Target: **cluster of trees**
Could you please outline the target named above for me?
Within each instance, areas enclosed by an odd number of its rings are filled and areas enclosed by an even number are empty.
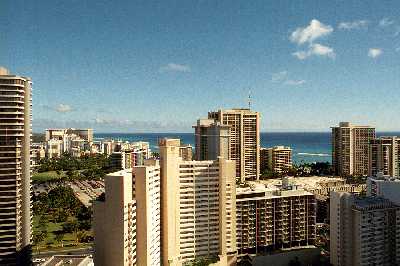
[[[116,170],[111,167],[110,159],[107,156],[102,154],[90,155],[85,155],[79,158],[73,157],[70,154],[66,153],[60,157],[54,158],[45,158],[40,161],[37,170],[39,173],[51,171],[56,171],[58,175],[64,173],[63,177],[67,180],[84,179],[94,179],[104,177],[106,174]]]
[[[33,212],[35,216],[39,217],[38,228],[34,229],[33,240],[34,244],[36,247],[47,238],[49,234],[48,227],[49,222],[62,224],[62,229],[53,232],[55,241],[61,244],[65,234],[70,233],[74,235],[76,243],[81,242],[89,242],[93,239],[85,232],[91,229],[91,220],[92,214],[91,210],[83,205],[75,196],[73,191],[70,187],[58,186],[49,191],[49,193],[43,193],[33,197]]]
[[[284,176],[295,176],[293,177],[302,176],[326,176],[333,175],[333,170],[332,165],[328,162],[316,162],[314,163],[305,163],[297,165],[295,164],[291,167],[286,169],[281,173],[276,172],[269,170],[271,169],[267,169],[261,174],[261,178],[265,179],[274,178],[280,178]]]

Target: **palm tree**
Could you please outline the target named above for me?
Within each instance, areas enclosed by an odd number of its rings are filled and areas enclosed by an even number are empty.
[[[45,236],[44,232],[41,231],[36,233],[33,236],[33,242],[36,247],[38,253],[39,250],[39,245],[43,240],[44,242]]]
[[[58,243],[62,242],[61,243],[61,247],[63,247],[63,243],[64,233],[62,231],[58,231],[55,236],[55,241]]]

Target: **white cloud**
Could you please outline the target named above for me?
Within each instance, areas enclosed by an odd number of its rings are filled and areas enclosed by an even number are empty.
[[[302,27],[297,28],[294,32],[291,33],[290,40],[293,42],[298,44],[311,43],[315,40],[324,36],[326,36],[332,33],[333,29],[330,25],[326,25],[315,19],[313,19],[308,26],[302,28]]]
[[[285,85],[296,86],[302,85],[306,83],[306,81],[304,80],[286,80],[284,83]]]
[[[310,49],[312,54],[322,56],[326,56],[331,58],[335,58],[335,54],[333,48],[319,44],[313,44]]]
[[[370,48],[368,52],[368,56],[372,58],[376,58],[380,56],[383,52],[380,48]]]
[[[275,73],[271,74],[271,82],[275,83],[279,83],[284,85],[297,86],[304,84],[307,81],[303,80],[295,80],[289,79],[289,75],[288,71],[282,71]]]
[[[384,27],[390,26],[390,25],[394,24],[394,20],[392,20],[388,18],[384,18],[379,21],[379,26]]]
[[[66,104],[60,104],[54,109],[58,112],[63,113],[71,112],[72,111],[72,107],[70,105]]]
[[[167,65],[160,67],[159,71],[162,72],[190,72],[191,70],[190,66],[186,65],[179,64],[173,63],[168,63]]]
[[[271,81],[275,83],[280,82],[286,78],[288,73],[286,72],[288,71],[280,71],[282,72],[273,73],[271,76]]]
[[[300,60],[303,60],[313,55],[327,57],[334,59],[336,56],[336,55],[333,48],[319,44],[318,43],[316,44],[312,44],[310,45],[308,50],[306,51],[298,51],[291,54],[296,57]]]
[[[355,20],[357,21],[346,22],[342,22],[338,25],[338,29],[346,30],[359,29],[365,28],[367,27],[369,22],[366,20]]]

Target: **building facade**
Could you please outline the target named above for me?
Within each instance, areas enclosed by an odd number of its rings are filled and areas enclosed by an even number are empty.
[[[219,157],[222,157],[226,159],[230,158],[230,125],[224,125],[211,119],[199,119],[196,125],[192,127],[195,129],[195,143],[196,153],[195,160],[215,160]]]
[[[237,247],[239,256],[243,256],[249,254],[257,254],[283,248],[290,248],[311,245],[315,244],[316,232],[316,203],[314,195],[303,190],[298,190],[294,188],[282,189],[267,189],[264,185],[258,184],[255,186],[237,189],[236,200]]]
[[[134,196],[137,203],[137,211],[136,209],[137,219],[137,263],[138,266],[154,266],[161,265],[161,207],[160,202],[161,198],[160,189],[160,168],[159,161],[155,160],[146,160],[144,166],[137,166],[133,168]]]
[[[31,119],[31,82],[30,78],[10,74],[6,69],[0,67],[0,265],[29,265],[30,259],[31,217],[31,202],[30,163]]]
[[[382,137],[371,140],[369,146],[369,161],[368,176],[377,176],[379,172],[385,176],[400,177],[400,139],[399,137],[393,137]]]
[[[103,266],[114,265],[136,265],[138,256],[137,251],[137,204],[133,197],[133,179],[131,170],[123,170],[105,176],[105,197],[94,201],[93,206],[93,223],[95,243],[95,250],[94,261],[95,265]]]
[[[330,201],[330,261],[332,265],[337,266],[376,265],[400,265],[400,207],[386,199],[378,197],[372,197],[360,198],[353,194],[345,192],[331,192]]]
[[[208,113],[208,118],[220,123],[221,124],[230,126],[230,152],[229,150],[230,157],[229,159],[234,160],[236,164],[236,176],[240,178],[242,182],[246,180],[258,180],[260,173],[260,158],[259,154],[260,142],[260,133],[259,122],[260,116],[258,112],[251,111],[250,109],[232,109],[228,110],[220,110]]]
[[[233,263],[236,254],[235,213],[235,165],[233,161],[220,158],[214,161],[185,161],[179,156],[180,140],[174,139],[162,139],[159,144],[160,150],[161,177],[162,227],[162,260],[169,265],[181,265],[199,258],[219,258],[220,265],[227,265]]]
[[[292,167],[292,149],[289,147],[280,146],[276,146],[271,148],[260,148],[260,165],[261,173],[267,170],[277,173],[283,173]]]
[[[335,127],[332,127],[332,162],[335,174],[341,176],[359,175],[364,176],[368,175],[369,163],[368,155],[369,151],[369,144],[371,140],[375,138],[375,128],[367,126],[361,126],[353,125],[348,122],[340,122],[339,126]]]
[[[400,206],[400,178],[393,177],[389,177],[378,174],[378,176],[374,177],[368,177],[367,182],[367,196],[379,196],[387,199],[391,201]]]

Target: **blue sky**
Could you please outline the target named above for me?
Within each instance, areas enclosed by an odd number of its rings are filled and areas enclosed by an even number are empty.
[[[253,98],[252,109],[262,112],[261,131],[325,131],[340,121],[349,121],[376,126],[378,130],[400,130],[399,116],[400,62],[400,1],[392,1],[294,1],[119,1],[113,4],[109,1],[29,1],[3,0],[0,5],[0,63],[15,73],[33,77],[33,128],[36,133],[48,127],[92,127],[99,132],[190,132],[197,118],[206,116],[208,111],[220,108],[246,107],[249,87]]]

